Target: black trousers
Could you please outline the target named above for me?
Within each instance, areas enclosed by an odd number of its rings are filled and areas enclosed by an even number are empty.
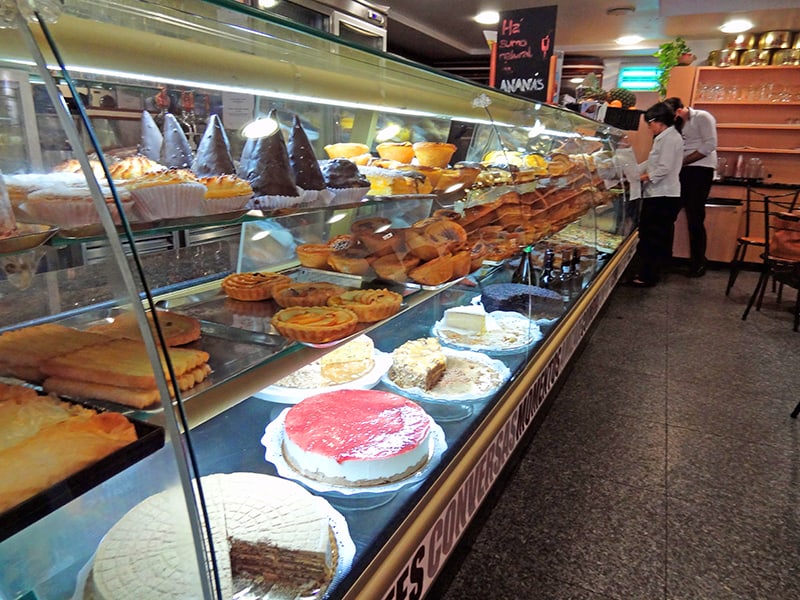
[[[671,257],[674,234],[674,224],[681,207],[681,197],[664,197],[643,198],[639,224],[639,241],[637,247],[637,258],[639,265],[638,277],[643,281],[649,284],[654,284],[658,282],[664,267]]]
[[[690,247],[690,270],[696,270],[704,266],[706,261],[706,255],[707,236],[704,224],[705,216],[705,206],[713,180],[714,169],[709,167],[695,166],[688,165],[682,168],[680,175],[682,205],[686,213]]]

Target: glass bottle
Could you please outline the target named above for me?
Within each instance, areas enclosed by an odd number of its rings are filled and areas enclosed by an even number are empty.
[[[512,275],[511,282],[526,285],[534,285],[535,283],[531,252],[533,247],[529,245],[524,248],[518,265]]]
[[[545,252],[542,272],[539,284],[541,288],[550,288],[553,283],[554,250],[549,246]]]
[[[572,260],[572,249],[568,247],[562,250],[561,255],[561,259],[560,272],[558,276],[558,287],[564,302],[568,302],[571,298]]]

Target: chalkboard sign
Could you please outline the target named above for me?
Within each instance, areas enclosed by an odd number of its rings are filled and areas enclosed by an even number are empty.
[[[544,102],[548,99],[547,85],[551,58],[554,46],[557,6],[549,6],[505,11],[501,12],[497,30],[495,80],[492,86],[507,92]]]

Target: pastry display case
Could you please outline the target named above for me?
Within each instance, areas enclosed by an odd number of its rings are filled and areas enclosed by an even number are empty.
[[[30,91],[34,111],[0,124],[4,143],[19,146],[7,153],[0,204],[0,409],[9,442],[1,446],[0,595],[11,598],[256,597],[403,598],[424,595],[489,488],[532,423],[632,255],[638,208],[625,175],[636,165],[625,132],[561,109],[507,95],[277,19],[236,2],[37,1],[9,14],[0,35],[0,72]]]

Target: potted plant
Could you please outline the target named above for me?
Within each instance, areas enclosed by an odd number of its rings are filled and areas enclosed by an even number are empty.
[[[664,43],[660,45],[658,51],[653,55],[659,59],[660,72],[658,78],[659,94],[663,99],[666,95],[666,90],[669,79],[671,69],[679,65],[687,65],[694,61],[695,57],[692,53],[691,49],[682,37],[677,37],[673,41]]]

